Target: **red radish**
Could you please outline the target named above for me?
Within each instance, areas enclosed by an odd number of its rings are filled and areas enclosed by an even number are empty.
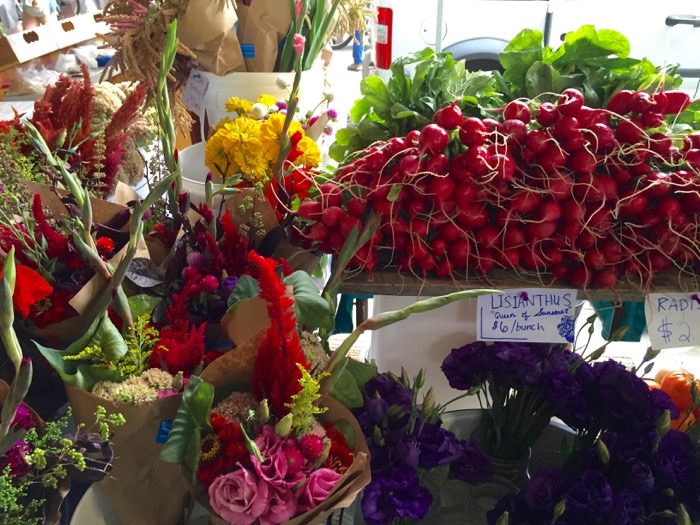
[[[588,126],[592,124],[599,110],[594,109],[584,105],[581,108],[576,115],[578,121],[581,128],[588,128]]]
[[[525,190],[520,190],[513,194],[510,204],[510,211],[518,213],[531,213],[540,205],[542,198],[536,193]]]
[[[305,219],[316,221],[320,220],[323,210],[323,205],[317,201],[308,200],[301,203],[297,211],[299,216]]]
[[[410,236],[410,240],[406,247],[406,252],[409,258],[424,258],[428,256],[430,247],[426,244],[424,240],[418,236]]]
[[[693,132],[683,136],[685,145],[683,149],[688,150],[694,148],[700,148],[700,132]]]
[[[447,157],[443,154],[439,153],[428,158],[426,162],[425,167],[426,172],[439,175],[444,174],[447,172],[448,165],[449,161]]]
[[[542,169],[546,172],[552,172],[559,168],[563,167],[566,163],[568,159],[568,154],[555,142],[551,142],[544,151],[537,156],[537,162]]]
[[[457,128],[462,121],[462,111],[457,105],[459,101],[455,101],[449,106],[439,109],[435,114],[432,121],[447,130],[451,130]]]
[[[609,208],[603,207],[599,207],[598,204],[593,204],[587,211],[588,218],[587,223],[588,228],[596,230],[602,233],[607,233],[612,227],[612,214]]]
[[[656,172],[652,172],[646,175],[642,182],[642,186],[645,190],[645,193],[650,197],[661,197],[665,195],[669,192],[672,178],[669,174],[657,171]]]
[[[454,270],[454,265],[451,261],[447,259],[443,259],[443,260],[439,262],[435,270],[436,276],[441,277],[451,277]]]
[[[668,105],[668,98],[664,92],[660,92],[656,93],[652,93],[651,97],[653,104],[651,109],[656,112],[663,113]]]
[[[673,142],[672,138],[663,133],[654,133],[650,138],[650,149],[665,159],[669,158],[670,154],[671,147],[673,146]]]
[[[563,116],[556,122],[552,128],[552,134],[559,139],[565,139],[574,135],[579,132],[580,128],[578,121],[574,116]]]
[[[690,169],[697,172],[700,171],[700,149],[696,148],[692,148],[686,152],[684,156],[684,160]]]
[[[512,148],[516,147],[524,142],[527,134],[527,129],[526,125],[523,121],[516,119],[509,119],[501,123],[498,128],[498,131],[506,136],[507,144]]]
[[[466,170],[477,175],[482,175],[488,172],[489,170],[490,155],[487,149],[482,146],[475,147],[471,147],[463,153],[463,163]]]
[[[399,211],[394,202],[391,202],[385,199],[381,199],[374,201],[373,209],[381,216],[388,217],[394,215]]]
[[[449,136],[446,130],[437,124],[428,124],[420,131],[419,146],[422,151],[434,154],[442,153],[442,151],[447,145],[449,141]]]
[[[543,221],[539,222],[529,222],[526,227],[529,235],[531,239],[536,241],[541,240],[549,239],[553,235],[557,228],[557,225],[556,221]]]
[[[675,198],[670,196],[661,199],[658,203],[656,207],[658,213],[664,217],[669,218],[673,218],[678,216],[681,212],[681,205],[679,201]]]
[[[450,222],[443,224],[440,228],[439,233],[440,237],[449,243],[454,241],[460,237],[462,233],[458,227],[454,224]]]
[[[368,172],[373,173],[379,173],[386,165],[389,160],[389,158],[384,151],[378,150],[364,158],[364,167]]]
[[[428,182],[427,177],[423,177],[417,180],[412,180],[409,186],[409,194],[416,197],[425,198],[428,193]]]
[[[381,226],[381,230],[389,236],[398,234],[409,233],[409,227],[407,222],[400,218],[398,218],[392,222],[385,223]]]
[[[627,115],[631,111],[630,107],[630,103],[635,93],[629,90],[622,90],[617,92],[612,96],[607,105],[607,109],[622,116]]]
[[[670,266],[670,261],[668,257],[658,251],[653,251],[648,254],[648,258],[651,270],[655,273],[660,272],[667,270]]]
[[[578,288],[585,289],[590,284],[591,278],[591,271],[583,265],[579,265],[570,269],[568,273],[568,278],[572,285]]]
[[[438,200],[438,204],[437,208],[441,212],[434,215],[433,221],[437,223],[446,221],[449,216],[450,218],[457,208],[457,203],[453,198],[449,198],[444,200]],[[441,216],[440,213],[444,216],[446,220],[441,220]]]
[[[345,242],[346,236],[342,234],[342,232],[338,230],[335,230],[330,233],[328,238],[328,242],[332,251],[336,253],[341,250]]]
[[[551,271],[552,275],[558,279],[561,279],[567,276],[569,271],[566,265],[562,264],[557,264],[552,266]]]
[[[362,199],[357,197],[353,197],[347,204],[347,210],[349,214],[354,216],[359,217],[364,214],[367,208],[367,203]]]
[[[385,152],[389,158],[407,149],[409,145],[405,139],[400,137],[392,137],[388,142],[386,147]]]
[[[554,171],[548,179],[545,179],[546,188],[550,197],[557,201],[562,201],[570,197],[572,193],[572,188],[574,183],[572,177],[566,173],[558,171]]]
[[[551,137],[548,132],[542,129],[534,129],[527,132],[527,135],[525,140],[525,144],[526,148],[534,153],[539,153],[545,150]]]
[[[497,262],[506,268],[514,268],[518,267],[520,259],[520,249],[512,247],[514,248],[507,248],[501,251],[496,251]]]
[[[485,247],[488,248],[497,248],[500,243],[500,231],[498,227],[486,225],[475,232],[475,243],[481,248]]]
[[[429,225],[427,221],[422,219],[417,218],[413,218],[410,224],[409,229],[410,233],[419,237],[423,238],[427,237],[429,230]]]
[[[420,215],[426,212],[428,208],[428,204],[429,200],[424,197],[420,197],[412,196],[407,200],[406,207],[410,214],[415,215]]]
[[[353,216],[348,215],[343,217],[340,223],[340,231],[344,238],[348,236],[355,227],[357,227],[358,231],[361,231],[363,227],[362,221],[358,218]]]
[[[677,114],[683,112],[690,104],[690,97],[687,93],[680,91],[666,91],[665,94],[667,101],[666,107],[665,107],[663,112],[667,115],[672,114]]]
[[[426,273],[434,270],[436,266],[436,262],[434,257],[429,254],[426,257],[417,259],[417,263],[418,267],[422,272]]]
[[[412,130],[407,133],[406,137],[406,141],[409,145],[413,146],[417,146],[419,143],[420,136],[420,132],[417,130]]]
[[[589,128],[589,132],[595,137],[590,141],[595,151],[607,150],[614,147],[616,144],[616,140],[612,128],[602,123],[594,123]]]
[[[611,269],[605,269],[598,272],[595,272],[593,280],[594,285],[599,288],[613,288],[617,281],[617,277],[615,272]]]
[[[604,255],[606,264],[616,264],[621,261],[622,257],[622,251],[620,245],[616,240],[611,239],[604,242],[601,247],[601,250]]]
[[[486,141],[488,133],[486,126],[481,119],[474,117],[470,117],[465,119],[459,126],[459,138],[462,143],[467,146],[482,146]]]
[[[663,114],[651,111],[647,111],[642,114],[642,121],[644,125],[645,129],[654,128],[658,128],[665,124],[665,122]]]
[[[483,124],[485,125],[488,133],[491,133],[495,131],[500,123],[498,120],[491,118],[486,118],[482,119]]]
[[[597,237],[589,230],[583,230],[579,235],[576,241],[576,245],[580,248],[586,250],[596,245],[597,241]]]
[[[636,92],[631,98],[628,104],[629,110],[638,113],[643,113],[651,109],[654,104],[653,100],[650,95],[644,92]]]
[[[503,243],[506,248],[518,247],[524,244],[526,240],[526,235],[520,226],[514,225],[509,225],[505,230],[503,237]]]
[[[398,164],[399,168],[399,172],[407,176],[415,175],[423,171],[421,159],[418,155],[406,155],[401,158]]]
[[[584,261],[589,269],[599,269],[603,267],[606,263],[606,258],[603,252],[597,249],[591,249],[587,250],[584,256]]]
[[[454,192],[455,186],[454,180],[446,176],[438,177],[440,176],[430,177],[428,184],[428,191],[429,195],[434,195],[437,200],[446,200],[450,198]]]
[[[564,221],[561,225],[560,229],[561,233],[567,241],[568,245],[573,245],[580,236],[582,232],[582,224],[577,221]]]
[[[503,111],[503,116],[505,120],[516,119],[528,124],[532,117],[532,114],[529,106],[524,102],[517,99],[506,104]]]
[[[583,203],[577,201],[572,198],[569,198],[562,203],[562,215],[565,220],[570,221],[582,221],[585,214],[585,207]]]
[[[521,265],[526,268],[531,269],[542,269],[546,267],[547,263],[543,255],[535,248],[531,246],[522,246],[519,251]]]
[[[583,94],[579,91],[570,87],[569,89],[564,90],[557,100],[557,107],[561,114],[567,116],[575,116],[583,106],[584,100]]]
[[[325,207],[330,206],[341,206],[343,201],[342,191],[340,187],[333,183],[325,183],[319,186],[319,191],[321,199],[321,202]]]
[[[553,264],[561,264],[564,259],[564,255],[561,249],[557,247],[553,246],[549,246],[543,250],[543,255],[545,260],[547,261],[548,265]]]
[[[477,272],[484,274],[491,270],[495,266],[496,262],[495,263],[496,255],[494,250],[488,249],[481,249],[477,256],[475,253],[474,262],[474,267]]]
[[[330,234],[330,229],[325,224],[321,222],[317,222],[310,227],[308,232],[307,237],[313,240],[320,242],[327,240]]]
[[[644,133],[641,126],[633,120],[625,119],[620,119],[617,124],[616,130],[615,130],[617,139],[621,142],[627,144],[635,144],[641,141],[644,136]]]
[[[473,201],[476,195],[476,191],[475,187],[472,183],[468,182],[464,182],[458,185],[457,185],[453,193],[453,196],[459,208],[464,208]]]
[[[478,203],[471,203],[462,209],[456,218],[457,222],[462,226],[468,228],[480,228],[487,224],[489,219],[489,216],[487,208],[484,204]]]
[[[496,179],[502,181],[512,181],[515,170],[515,164],[511,156],[502,154],[498,154],[491,155],[490,161],[495,170]]]
[[[540,205],[539,210],[540,216],[543,221],[557,221],[561,217],[562,213],[561,206],[557,202],[553,201],[545,201]]]
[[[464,181],[472,178],[476,175],[471,171],[466,168],[465,163],[464,153],[455,156],[450,160],[449,164],[449,168],[448,172],[451,177],[457,181]]]
[[[655,211],[650,209],[646,209],[638,214],[637,222],[641,226],[650,228],[656,226],[660,224],[662,220],[662,216]]]
[[[536,119],[539,124],[543,126],[548,126],[552,125],[559,119],[560,115],[559,111],[553,103],[546,102],[537,106],[536,115]]]
[[[466,267],[467,261],[471,250],[469,242],[465,239],[457,239],[449,245],[447,256],[453,264],[455,268],[462,268]]]
[[[589,143],[585,136],[583,132],[580,130],[565,138],[562,144],[563,149],[570,153],[580,150],[587,146]]]
[[[588,175],[592,174],[596,169],[598,162],[595,154],[585,149],[580,149],[572,154],[569,159],[569,167],[576,173]]]
[[[440,237],[436,237],[430,244],[433,256],[440,257],[444,256],[447,252],[448,248],[448,244],[446,240]]]

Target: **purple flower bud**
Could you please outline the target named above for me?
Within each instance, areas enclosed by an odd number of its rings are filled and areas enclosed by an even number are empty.
[[[229,276],[224,279],[221,284],[221,293],[224,298],[228,298],[228,297],[232,292],[238,282],[238,278],[234,276]]]
[[[281,100],[276,101],[275,105],[280,109],[278,110],[286,110],[288,107],[287,101],[279,99]]]

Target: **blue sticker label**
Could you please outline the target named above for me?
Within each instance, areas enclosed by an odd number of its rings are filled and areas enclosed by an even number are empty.
[[[244,58],[254,58],[255,56],[255,45],[253,44],[240,44],[240,45],[242,52]]]
[[[169,434],[172,429],[173,424],[173,420],[161,420],[159,427],[158,433],[156,439],[156,443],[161,444],[165,444],[168,438]]]

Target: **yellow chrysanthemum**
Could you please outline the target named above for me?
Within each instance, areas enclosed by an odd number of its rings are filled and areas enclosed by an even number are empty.
[[[264,106],[269,107],[276,104],[277,100],[274,96],[267,94],[263,94],[257,99],[257,103],[263,104]]]
[[[282,132],[286,116],[282,114],[276,113],[271,115],[262,123],[260,131],[260,139],[264,152],[265,158],[272,163],[276,162],[279,155]],[[289,129],[289,136],[293,135],[298,131],[304,131],[299,121],[293,120]]]
[[[263,182],[267,182],[267,172],[269,165],[262,153],[253,153],[242,148],[234,150],[234,160],[240,167],[241,173],[244,179],[254,184],[259,181]]]
[[[226,110],[229,112],[235,112],[240,116],[244,116],[249,114],[252,109],[253,103],[247,100],[241,99],[237,97],[230,97],[226,103]]]
[[[214,129],[214,133],[215,132],[225,127],[225,125],[231,123],[232,121],[233,120],[228,117],[226,117],[219,121],[219,122]]]
[[[304,136],[297,144],[297,148],[302,151],[302,155],[297,158],[295,162],[296,165],[303,165],[307,167],[317,167],[321,161],[321,153],[315,141],[308,136]]]
[[[227,148],[224,144],[225,139],[221,131],[216,133],[207,141],[205,149],[205,163],[212,173],[221,177],[225,180],[239,171],[239,167],[235,162],[232,154],[228,154],[231,148]]]
[[[234,120],[224,125],[220,131],[225,139],[224,143],[227,148],[240,147],[245,149],[253,153],[262,153],[262,146],[260,138],[261,134],[261,123],[255,119],[244,117],[239,117]]]

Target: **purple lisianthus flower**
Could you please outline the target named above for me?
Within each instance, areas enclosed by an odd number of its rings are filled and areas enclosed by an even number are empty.
[[[421,451],[418,441],[414,437],[404,436],[404,438],[400,440],[395,444],[394,449],[399,465],[402,466],[415,469],[418,465]]]
[[[636,525],[640,523],[644,515],[644,507],[640,498],[634,491],[628,489],[624,489],[615,495],[613,508],[610,517],[611,522],[617,525]]]
[[[653,472],[660,485],[665,488],[669,487],[675,490],[679,487],[684,488],[689,487],[692,476],[692,465],[687,455],[676,451],[667,450],[660,451],[654,456],[653,463]]]
[[[641,495],[647,495],[651,493],[654,488],[655,480],[650,465],[639,459],[631,459],[626,466],[627,467],[624,481],[624,485],[635,492]]]
[[[605,406],[606,410],[599,413],[604,417],[606,425],[614,429],[621,429],[640,430],[640,425],[649,422],[648,413],[650,395],[648,385],[633,373],[629,371],[621,364],[613,360],[593,364],[593,370],[596,376],[596,400],[601,406]],[[657,421],[653,420],[650,425],[655,426]]]
[[[461,448],[461,454],[451,465],[451,472],[457,478],[467,483],[474,484],[484,482],[490,479],[493,475],[493,468],[489,459],[473,441],[468,442],[460,442]]]
[[[688,435],[684,432],[674,429],[670,429],[660,440],[658,450],[664,452],[668,451],[677,453],[684,456],[692,453],[693,445]]]
[[[365,385],[365,390],[368,397],[372,398],[377,394],[390,405],[397,405],[410,411],[413,402],[411,389],[394,380],[387,374],[379,374],[368,381]]]
[[[671,419],[678,419],[680,416],[680,412],[676,404],[672,400],[668,394],[659,388],[650,390],[650,418],[655,423],[665,410],[669,410]]]
[[[544,390],[547,398],[554,406],[557,411],[556,415],[572,428],[579,429],[584,427],[591,417],[588,405],[583,394],[583,388],[572,373],[567,368],[557,368],[552,370],[544,376],[543,381]]]
[[[488,371],[486,360],[488,350],[485,342],[477,341],[458,348],[452,349],[448,355],[444,360],[441,368],[445,375],[451,387],[460,390],[467,390],[475,386],[481,385],[486,378]]]
[[[420,485],[419,477],[414,470],[395,466],[385,473],[374,476],[370,484],[365,488],[361,505],[364,517],[367,525],[383,525],[391,523],[395,518],[409,518],[417,520],[421,519],[426,515],[432,504],[432,496],[426,488]]]
[[[544,469],[534,474],[529,483],[522,493],[522,498],[529,508],[551,512],[557,504],[561,501],[562,495],[568,487],[570,483],[565,475],[558,469]]]
[[[429,469],[448,464],[458,459],[462,453],[463,449],[454,433],[435,424],[425,423],[418,438],[420,450],[419,467]]]
[[[233,276],[229,276],[221,281],[220,286],[220,291],[222,298],[227,299],[230,295],[236,286],[238,282],[238,277]]]
[[[499,386],[510,388],[520,388],[525,385],[533,386],[539,383],[542,375],[543,357],[536,352],[532,350],[528,344],[516,343],[497,343],[490,348],[489,359],[492,365],[492,374],[495,381]]]
[[[624,462],[631,459],[638,458],[648,458],[651,452],[654,442],[654,433],[622,432],[604,432],[600,437],[610,452],[611,457]]]
[[[613,491],[606,478],[601,472],[594,470],[586,470],[572,486],[564,492],[564,497],[566,504],[566,514],[571,516],[584,518],[592,522],[596,519],[607,515],[613,507]]]

